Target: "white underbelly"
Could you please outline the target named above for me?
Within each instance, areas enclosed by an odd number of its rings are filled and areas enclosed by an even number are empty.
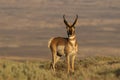
[[[58,55],[64,56],[65,55],[64,52],[65,46],[61,46],[61,45],[57,47],[57,51]]]

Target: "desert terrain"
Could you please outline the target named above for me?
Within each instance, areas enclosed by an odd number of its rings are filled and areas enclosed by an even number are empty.
[[[42,58],[47,59],[51,58],[51,55],[50,51],[47,46],[48,40],[52,37],[60,36],[65,37],[67,37],[65,26],[63,22],[63,14],[65,14],[67,19],[71,24],[74,20],[77,13],[79,16],[78,23],[77,21],[76,28],[76,33],[79,45],[79,49],[78,58],[90,56],[120,56],[120,0],[51,0],[0,0],[0,56],[3,57],[21,57],[38,58]]]

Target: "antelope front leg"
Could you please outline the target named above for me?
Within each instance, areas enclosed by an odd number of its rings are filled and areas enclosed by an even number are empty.
[[[67,72],[69,75],[70,67],[70,56],[67,55]]]
[[[77,56],[73,55],[72,58],[71,66],[72,70],[73,74],[74,72],[74,65],[75,57]]]

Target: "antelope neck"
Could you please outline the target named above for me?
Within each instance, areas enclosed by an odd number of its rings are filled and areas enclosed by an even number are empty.
[[[71,41],[76,40],[76,36],[74,35],[67,38]]]

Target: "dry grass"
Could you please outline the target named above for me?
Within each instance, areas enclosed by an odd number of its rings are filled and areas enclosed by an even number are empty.
[[[50,62],[49,61],[31,60],[18,61],[5,59],[1,59],[0,62],[0,80],[119,80],[120,76],[120,57],[102,57],[96,56],[98,57],[88,57],[80,60],[76,60],[75,67],[75,73],[73,74],[67,75],[66,72],[66,66],[64,61],[60,61],[56,66],[57,70],[55,73],[50,70],[49,67]]]

